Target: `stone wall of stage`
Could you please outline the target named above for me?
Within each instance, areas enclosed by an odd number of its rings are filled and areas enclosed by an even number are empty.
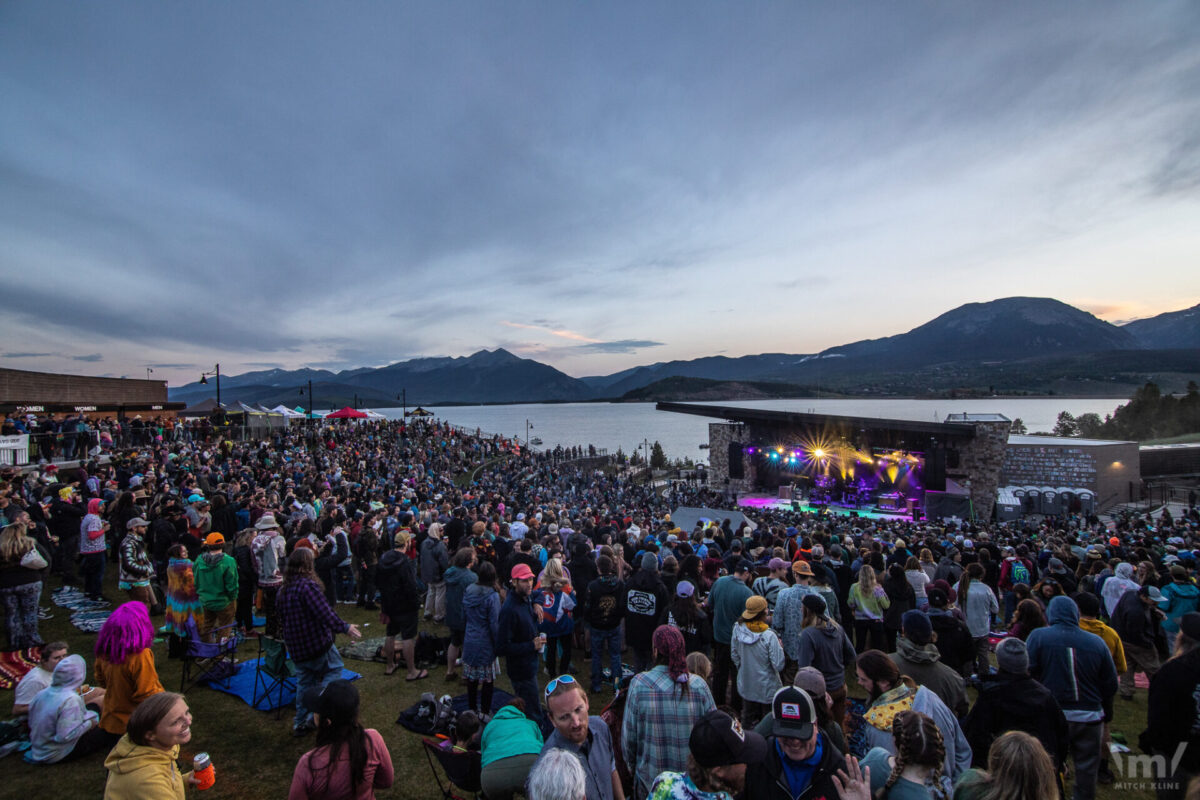
[[[62,405],[66,404],[87,405],[139,405],[164,404],[168,401],[166,381],[97,377],[35,372],[0,368],[0,405]]]
[[[958,446],[959,463],[955,468],[947,464],[946,476],[969,489],[976,518],[982,520],[990,520],[1001,480],[1011,423],[1011,421],[977,421],[973,423],[975,435],[972,440]]]
[[[736,423],[721,423],[709,423],[709,456],[708,487],[716,491],[730,490],[739,493],[750,492],[755,483],[756,471],[751,460],[744,452],[748,434],[746,426]],[[740,479],[730,478],[729,444],[737,441],[741,446],[738,451],[738,456],[742,461],[744,477]]]

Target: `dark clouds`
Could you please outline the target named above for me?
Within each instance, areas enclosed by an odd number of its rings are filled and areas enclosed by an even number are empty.
[[[194,379],[192,365],[220,361],[226,370],[308,365],[338,369],[505,345],[578,374],[597,374],[654,359],[779,350],[810,352],[857,335],[886,335],[913,327],[961,302],[1036,293],[1148,314],[1193,304],[1200,287],[1182,265],[1193,262],[1197,235],[1181,226],[1200,189],[1198,6],[1189,2],[995,5],[644,4],[444,3],[167,5],[148,3],[8,4],[0,17],[0,223],[7,290],[26,299],[0,325],[23,366],[60,370],[102,351],[106,367],[133,374],[148,360],[175,382]],[[889,307],[848,331],[845,316]],[[505,321],[534,325],[513,343]],[[1145,281],[1125,280],[1135,253]],[[1105,239],[1122,229],[1120,248]]]

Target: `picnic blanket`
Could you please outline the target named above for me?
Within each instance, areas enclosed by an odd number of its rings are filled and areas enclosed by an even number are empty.
[[[270,697],[260,698],[258,704],[253,703],[256,667],[259,659],[239,663],[237,672],[228,676],[223,675],[215,676],[210,680],[200,681],[210,688],[239,697],[241,700],[259,710],[270,711],[282,706],[288,706],[294,703],[296,693],[293,686],[285,686],[281,693],[278,689],[270,693]],[[340,678],[351,681],[361,678],[361,674],[343,668]]]
[[[106,601],[90,600],[83,592],[76,588],[67,586],[51,593],[52,602],[58,606],[72,611],[70,621],[78,629],[84,632],[93,633],[98,632],[111,613],[111,604]]]
[[[33,647],[22,650],[6,651],[0,652],[0,689],[6,690],[15,688],[23,676],[39,664],[41,647]]]

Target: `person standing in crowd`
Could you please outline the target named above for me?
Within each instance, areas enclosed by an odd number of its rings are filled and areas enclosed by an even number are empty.
[[[312,710],[316,733],[316,747],[303,754],[296,764],[287,800],[323,800],[327,798],[352,798],[356,800],[374,800],[376,789],[389,789],[394,782],[394,770],[390,752],[380,733],[374,729],[364,729],[359,719],[360,698],[354,683],[339,678],[327,684],[308,687],[302,703]]]
[[[232,554],[237,567],[238,593],[236,604],[236,621],[243,636],[254,636],[254,599],[257,586],[252,549],[252,541],[256,534],[254,528],[249,528],[237,534]]]
[[[1166,616],[1161,626],[1169,641],[1173,640],[1180,630],[1179,620],[1186,614],[1200,610],[1200,588],[1191,580],[1185,567],[1176,563],[1170,566],[1169,573],[1172,580],[1160,589],[1163,599],[1160,607]]]
[[[1020,730],[1035,736],[1053,759],[1057,770],[1065,766],[1069,744],[1069,732],[1066,718],[1057,701],[1048,689],[1029,675],[1029,659],[1025,643],[1012,636],[1001,641],[996,648],[998,672],[984,679],[975,704],[963,720],[962,727],[972,749],[974,766],[983,767],[993,742],[1007,730]]]
[[[844,724],[847,689],[845,682],[845,668],[854,661],[856,654],[845,630],[829,614],[823,598],[817,595],[807,595],[802,599],[803,615],[802,629],[796,645],[797,665],[800,670],[813,667],[820,671],[824,685],[822,696],[828,694],[830,705],[830,714],[839,727]]]
[[[49,529],[51,536],[58,540],[58,546],[54,553],[53,571],[61,575],[64,586],[73,585],[77,582],[75,571],[76,558],[79,552],[81,522],[87,511],[80,501],[80,496],[69,486],[61,486],[50,506],[49,519]]]
[[[775,693],[782,685],[779,672],[784,667],[784,654],[778,638],[767,622],[767,601],[762,596],[752,595],[747,601],[741,619],[735,624],[732,635],[731,652],[732,661],[737,669],[737,691],[743,702],[742,720],[743,726],[752,728],[765,714]]]
[[[675,589],[675,597],[668,613],[667,624],[679,628],[684,637],[686,652],[707,654],[712,640],[712,629],[708,616],[697,601],[694,584],[687,580],[680,580]]]
[[[640,569],[626,582],[625,635],[626,642],[633,651],[634,669],[638,673],[646,670],[651,663],[652,636],[656,628],[665,621],[667,613],[668,593],[658,570],[658,562],[656,553],[645,553],[640,560]]]
[[[949,597],[946,589],[931,586],[928,591],[929,607],[927,616],[934,635],[933,641],[940,656],[942,664],[959,674],[964,674],[973,660],[975,652],[974,641],[969,628],[958,612],[949,608]]]
[[[562,675],[546,684],[546,711],[553,728],[541,751],[539,760],[545,759],[551,751],[562,749],[576,756],[585,774],[586,800],[624,800],[624,794],[616,764],[612,738],[607,725],[600,717],[590,715],[588,698],[581,685],[571,675]]]
[[[790,686],[780,688],[772,699],[773,733],[765,739],[765,755],[746,770],[744,797],[765,800],[793,800],[797,798],[838,796],[833,777],[843,762],[843,757],[820,730],[815,706],[806,691]],[[744,732],[746,739],[755,734]]]
[[[1123,700],[1133,700],[1135,687],[1134,673],[1141,670],[1151,680],[1160,666],[1157,642],[1164,613],[1156,606],[1162,598],[1158,589],[1151,585],[1144,585],[1135,590],[1128,591],[1118,601],[1111,616],[1112,629],[1120,636],[1127,664],[1127,670],[1119,675],[1119,692]]]
[[[1027,642],[1030,674],[1050,691],[1062,709],[1067,720],[1071,756],[1074,762],[1073,800],[1093,800],[1100,763],[1103,738],[1104,706],[1117,691],[1117,676],[1112,656],[1101,637],[1080,630],[1078,608],[1073,600],[1063,596],[1054,598],[1049,605],[1049,626],[1032,631]]]
[[[119,545],[119,579],[118,588],[127,592],[129,599],[143,602],[149,607],[154,607],[154,602],[151,581],[155,574],[155,569],[147,551],[145,536],[149,523],[143,518],[138,516],[130,519],[125,523],[128,531]]]
[[[296,669],[297,683],[297,698],[293,728],[293,735],[304,735],[314,730],[310,709],[304,703],[305,693],[310,687],[326,685],[341,676],[343,662],[334,643],[336,633],[348,633],[353,639],[361,636],[358,626],[342,621],[330,606],[315,572],[313,550],[298,547],[287,560],[283,583],[278,592],[277,604],[283,638]]]
[[[258,532],[251,545],[257,577],[257,583],[262,595],[262,603],[265,620],[264,633],[269,637],[278,638],[280,634],[279,625],[279,616],[276,610],[276,596],[283,582],[282,568],[285,558],[285,543],[273,513],[264,513],[253,526]]]
[[[711,611],[713,622],[713,644],[714,662],[712,695],[716,705],[724,705],[727,699],[736,712],[742,709],[742,700],[736,689],[738,680],[737,669],[732,660],[731,645],[734,624],[745,610],[746,601],[753,595],[746,582],[753,568],[751,561],[743,559],[738,561],[732,574],[720,577],[713,584],[705,606]],[[734,687],[732,694],[728,688],[731,681]]]
[[[687,763],[687,749],[684,744],[697,721],[715,708],[714,700],[707,684],[700,677],[688,673],[682,634],[675,628],[664,625],[656,629],[652,638],[654,667],[633,677],[627,696],[620,744],[625,762],[634,774],[634,798],[644,800],[656,778],[661,772],[685,770]]]
[[[861,652],[867,649],[881,649],[885,647],[885,639],[883,619],[884,613],[890,606],[891,602],[884,588],[878,582],[874,567],[865,563],[858,571],[858,581],[851,586],[847,605],[854,613],[855,646],[857,651]]]
[[[1183,798],[1190,782],[1200,775],[1200,612],[1189,612],[1180,618],[1172,657],[1165,662],[1150,681],[1146,727],[1138,740],[1142,752],[1159,756],[1175,770],[1173,774],[1165,775],[1158,788],[1158,798]]]
[[[600,575],[588,586],[586,614],[591,640],[591,692],[600,692],[602,685],[604,664],[607,657],[614,687],[622,680],[621,651],[621,622],[625,613],[625,584],[615,574],[615,566],[611,557],[602,555],[597,558],[597,568]]]
[[[1038,739],[1022,731],[1008,731],[995,740],[987,754],[987,770],[972,769],[967,771],[956,786],[953,796],[954,800],[993,800],[997,798],[1050,798],[1062,796],[1054,764]]]
[[[933,642],[937,635],[931,625],[930,617],[920,610],[909,610],[902,619],[902,634],[897,643],[897,651],[888,655],[901,674],[910,677],[920,686],[924,686],[933,692],[960,718],[966,714],[969,707],[963,679],[958,672],[941,662],[941,653]]]
[[[225,552],[225,541],[222,534],[213,532],[207,535],[205,542],[205,551],[195,564],[195,584],[201,603],[202,616],[199,627],[200,636],[206,641],[213,641],[213,630],[226,629],[222,638],[229,638],[232,634],[231,627],[236,613],[239,588],[237,566],[233,557]]]
[[[767,754],[767,745],[763,737],[752,731],[745,731],[737,720],[722,711],[715,710],[700,717],[689,734],[686,770],[664,771],[657,776],[650,790],[649,800],[731,800],[735,797],[750,796],[744,793],[747,770],[763,761]]]
[[[483,716],[491,714],[494,680],[493,664],[497,654],[496,650],[501,602],[496,585],[496,569],[490,561],[479,564],[477,582],[467,586],[463,599],[464,631],[462,658],[463,677],[467,685],[468,707]]]
[[[941,786],[940,774],[944,765],[945,748],[941,732],[931,718],[918,712],[902,711],[892,719],[892,735],[897,747],[894,755],[884,748],[873,748],[860,762],[863,769],[869,771],[872,796],[881,800],[904,800],[934,798],[931,787]]]
[[[526,565],[520,562],[513,568],[511,576],[512,585],[498,615],[497,653],[506,656],[506,670],[516,695],[524,701],[526,712],[541,728],[546,729],[545,718],[541,711],[537,676],[539,656],[545,645],[545,637],[537,632],[541,608],[534,607],[531,596],[535,573]]]
[[[1011,619],[1018,603],[1016,588],[1019,584],[1028,587],[1034,585],[1036,576],[1033,563],[1028,557],[1028,551],[1024,544],[1015,547],[1009,546],[1004,549],[1004,558],[1001,564],[998,585],[1003,597],[1005,612],[1005,619]]]
[[[769,571],[768,575],[759,577],[754,580],[752,586],[753,591],[767,600],[769,614],[774,614],[778,597],[781,591],[789,587],[784,577],[791,566],[784,558],[771,558],[767,566]],[[811,566],[808,571],[811,573]]]
[[[93,673],[96,686],[105,690],[103,708],[98,726],[109,735],[109,747],[125,732],[131,715],[138,706],[148,698],[165,690],[159,679],[151,646],[153,642],[154,632],[146,605],[138,601],[130,601],[116,608],[104,623],[97,636]]]
[[[895,755],[897,751],[892,732],[892,721],[896,714],[905,710],[917,711],[932,718],[942,732],[945,749],[945,760],[941,780],[942,787],[948,793],[955,782],[970,765],[972,756],[970,747],[954,714],[937,695],[927,688],[917,686],[911,678],[901,675],[894,662],[879,650],[869,650],[858,655],[856,663],[856,677],[859,684],[868,694],[870,702],[864,716],[863,732],[870,747],[882,747]]]
[[[401,649],[407,671],[406,680],[410,682],[428,677],[428,670],[418,667],[416,660],[416,642],[419,631],[420,597],[414,564],[407,554],[410,542],[410,534],[402,530],[394,536],[394,547],[381,556],[377,572],[381,606],[380,616],[386,627],[386,636],[382,649],[386,675],[394,674],[399,665],[396,655],[396,637],[401,639]]]
[[[538,631],[546,637],[546,647],[543,653],[547,672],[551,675],[571,672],[572,636],[574,629],[574,610],[576,606],[576,595],[562,567],[561,558],[556,555],[548,560],[540,585],[532,594],[533,602],[542,608],[542,616]]]
[[[20,521],[4,527],[0,535],[0,595],[5,607],[8,649],[19,650],[40,645],[38,608],[42,590],[42,579],[49,564],[49,554],[42,549],[34,538],[27,535],[27,526]]]
[[[887,596],[889,604],[883,615],[885,642],[887,651],[894,651],[901,627],[901,618],[910,610],[927,607],[923,586],[920,603],[910,581],[906,578],[904,569],[899,563],[893,563],[889,568],[881,584]]]
[[[445,586],[445,622],[451,633],[451,641],[448,647],[446,661],[447,665],[446,680],[454,680],[457,676],[456,665],[463,648],[466,623],[464,613],[464,593],[478,580],[475,570],[477,561],[474,549],[468,547],[457,550],[451,564],[444,574],[443,579]]]
[[[99,498],[88,499],[87,514],[81,519],[79,538],[80,570],[84,577],[84,590],[87,597],[92,600],[103,600],[102,587],[107,558],[106,549],[106,534],[110,525],[101,518],[104,502]]]
[[[992,621],[999,611],[999,604],[995,595],[985,581],[985,567],[977,561],[968,565],[958,584],[957,593],[960,607],[966,618],[966,624],[972,640],[972,657],[964,666],[964,674],[972,672],[982,678],[990,673],[989,650],[989,643]]]
[[[1104,580],[1098,591],[1104,604],[1106,616],[1111,619],[1116,610],[1117,603],[1127,592],[1136,590],[1141,587],[1134,579],[1135,567],[1130,563],[1119,563],[1116,567],[1113,575]]]
[[[444,620],[446,612],[446,587],[443,577],[449,566],[449,556],[445,545],[442,541],[442,526],[436,522],[431,524],[419,549],[420,578],[427,588],[424,606],[424,618],[440,624]]]

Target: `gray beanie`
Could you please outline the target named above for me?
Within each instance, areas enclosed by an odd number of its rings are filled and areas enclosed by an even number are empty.
[[[1008,637],[997,644],[995,651],[998,668],[1002,672],[1018,675],[1028,674],[1029,669],[1029,659],[1025,642],[1016,637]]]
[[[657,572],[659,566],[656,554],[648,552],[642,556],[641,565],[641,569],[653,572]]]

